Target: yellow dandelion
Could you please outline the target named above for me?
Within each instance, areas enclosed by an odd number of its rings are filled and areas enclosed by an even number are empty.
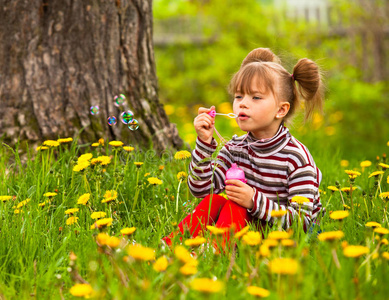
[[[196,274],[198,272],[197,268],[197,264],[194,264],[190,262],[189,263],[185,263],[179,270],[181,274],[188,276]]]
[[[289,239],[290,235],[288,232],[282,231],[273,231],[268,234],[267,239],[272,240],[278,240]]]
[[[369,167],[372,165],[372,162],[368,160],[364,161],[363,160],[360,164],[360,167],[364,168]]]
[[[179,245],[175,247],[174,250],[175,255],[181,262],[186,263],[193,261],[194,259],[190,254],[186,248],[180,245]]]
[[[356,187],[352,187],[352,189],[349,187],[343,187],[345,188],[341,188],[342,193],[343,192],[350,193],[351,189],[353,191],[357,189]]]
[[[389,165],[387,164],[381,163],[377,164],[384,170],[389,168]]]
[[[382,258],[387,259],[385,260],[389,260],[389,252],[385,252],[387,251],[384,252],[381,254]]]
[[[348,167],[349,165],[349,161],[347,160],[341,160],[340,164],[342,168],[343,167]]]
[[[136,245],[129,245],[127,248],[127,253],[136,260],[143,261],[149,261],[154,259],[155,258],[155,254],[153,249],[151,248],[145,247],[139,244],[134,244]]]
[[[294,202],[300,205],[311,201],[307,198],[302,196],[297,195],[297,196],[292,197],[291,202]]]
[[[98,147],[101,145],[98,143],[92,143],[91,146],[94,147]]]
[[[367,222],[365,225],[365,227],[370,227],[374,228],[377,227],[381,227],[381,224],[380,224],[376,222]]]
[[[151,177],[147,178],[147,179],[149,183],[149,184],[154,185],[160,185],[162,184],[162,180],[159,179],[155,177]]]
[[[248,286],[246,289],[249,294],[257,297],[264,298],[268,297],[270,295],[270,291],[267,290],[259,287],[253,286]]]
[[[112,141],[108,143],[110,144],[109,145],[113,146],[114,147],[119,147],[123,146],[123,142],[119,141]]]
[[[100,156],[96,158],[97,162],[101,164],[100,165],[104,166],[109,164],[110,162],[111,164],[111,158],[108,156]]]
[[[110,236],[108,234],[104,233],[99,233],[96,237],[96,241],[100,246],[104,246],[107,245],[107,241],[109,240]]]
[[[104,219],[100,219],[95,222],[91,227],[91,229],[102,228],[107,227],[112,225],[113,219],[111,218],[102,218]]]
[[[103,146],[104,146],[104,139],[102,138],[101,137],[98,141],[99,144]]]
[[[157,272],[162,272],[166,270],[168,266],[168,261],[166,257],[165,256],[161,256],[161,257],[157,259],[155,263],[153,265],[153,269]]]
[[[73,217],[69,217],[66,221],[66,225],[72,225],[74,224],[78,222],[76,221],[80,218],[76,217],[72,216]]]
[[[239,239],[243,236],[248,232],[250,227],[248,226],[245,227],[239,231],[240,232],[235,233],[234,237],[237,239]]]
[[[243,243],[248,245],[250,246],[254,246],[260,244],[262,237],[260,233],[255,231],[250,231],[246,233],[242,238]]]
[[[158,169],[160,170],[158,171],[162,171],[164,169],[164,165],[160,165]]]
[[[179,151],[175,153],[174,158],[177,160],[182,160],[186,159],[191,158],[191,153],[185,150],[181,151]]]
[[[293,275],[297,273],[299,269],[299,265],[297,261],[297,260],[289,258],[277,258],[270,261],[268,266],[271,273],[279,274],[284,275]]]
[[[73,138],[69,137],[70,138],[61,138],[56,141],[60,143],[60,144],[69,143],[73,141]]]
[[[93,291],[93,290],[90,284],[75,284],[75,285],[71,287],[69,291],[71,295],[72,295],[76,297],[84,297],[86,298],[92,295]]]
[[[50,198],[55,196],[58,194],[54,192],[48,192],[43,195],[44,196]]]
[[[18,209],[24,206],[32,200],[29,198],[28,198],[24,200],[19,203],[18,204],[16,207]]]
[[[44,147],[45,146],[52,147],[57,147],[61,144],[57,141],[51,140],[47,140],[43,142]]]
[[[186,246],[191,247],[195,247],[199,246],[204,243],[206,242],[206,240],[205,238],[200,236],[196,236],[196,237],[191,239],[187,239],[184,243]]]
[[[329,232],[324,232],[319,234],[318,237],[319,241],[332,241],[341,239],[344,237],[344,233],[341,231],[327,231]]]
[[[356,171],[350,170],[345,170],[345,172],[349,177],[351,179],[355,179],[356,177],[361,175],[361,173]]]
[[[131,152],[135,150],[135,148],[130,146],[124,146],[123,149],[128,152]]]
[[[77,204],[86,205],[90,198],[90,194],[88,193],[86,193],[82,195],[78,198],[77,203]]]
[[[340,190],[335,186],[329,186],[326,188],[334,192]]]
[[[44,146],[38,146],[36,149],[36,151],[46,150],[49,149],[48,147]]]
[[[109,237],[109,238],[106,243],[110,248],[117,248],[120,244],[120,239],[114,236],[113,236]]]
[[[139,168],[145,163],[141,162],[134,162],[134,165],[138,168]]]
[[[228,231],[228,228],[219,228],[214,226],[208,225],[206,227],[211,233],[215,235],[219,235],[223,234]]]
[[[79,211],[79,208],[72,208],[67,210],[66,209],[65,214],[67,214],[71,215]]]
[[[385,199],[388,199],[389,197],[389,192],[383,192],[382,194],[381,192],[379,196]]]
[[[369,248],[364,246],[356,245],[347,245],[343,250],[343,254],[347,257],[355,258],[369,253]]]
[[[0,201],[4,202],[12,199],[12,196],[0,196]]]
[[[104,199],[100,202],[103,203],[107,203],[117,199],[117,191],[113,190],[107,190],[104,195]]]
[[[336,220],[340,220],[345,218],[349,216],[349,212],[347,211],[334,211],[330,214],[330,218]]]
[[[179,172],[177,175],[177,178],[179,181],[184,180],[187,178],[187,173],[182,171],[183,172]]]
[[[88,161],[83,161],[79,163],[73,167],[73,171],[75,172],[79,172],[84,170],[88,167],[90,166],[90,162]]]
[[[389,230],[383,227],[378,227],[374,229],[374,233],[381,234],[379,235],[384,235],[389,234]]]
[[[46,202],[42,202],[37,205],[40,207],[44,207],[46,204]]]
[[[19,214],[21,211],[22,210],[16,209],[14,210],[14,214]]]
[[[124,228],[120,231],[123,235],[127,235],[128,236],[134,233],[136,229],[135,227],[131,227],[129,228]]]
[[[384,245],[388,245],[389,243],[389,241],[385,238],[383,239],[381,239],[380,243]]]
[[[204,293],[216,293],[220,292],[224,289],[224,285],[221,281],[209,279],[210,278],[194,278],[190,283],[190,285],[191,289]]]
[[[78,159],[78,164],[82,163],[80,162],[85,162],[89,161],[93,158],[93,154],[89,153],[84,153],[86,154],[82,154]]]
[[[91,214],[91,218],[94,219],[98,219],[103,218],[107,215],[106,214],[105,212],[94,212]]]
[[[384,174],[384,171],[376,171],[372,173],[369,175],[369,178],[373,177],[377,177],[382,174]]]
[[[275,211],[277,210],[272,210],[271,213],[271,217],[278,218],[280,218],[287,214],[287,210],[281,210]]]
[[[269,257],[271,253],[269,247],[266,245],[264,244],[260,246],[259,250],[259,254],[263,257]]]
[[[278,244],[278,240],[272,239],[265,239],[263,242],[263,244],[270,248],[276,247]]]
[[[149,176],[151,174],[149,173],[145,173],[144,176],[145,177]]]
[[[294,240],[290,239],[284,239],[282,240],[281,241],[281,245],[285,247],[292,247],[296,246],[296,242]]]

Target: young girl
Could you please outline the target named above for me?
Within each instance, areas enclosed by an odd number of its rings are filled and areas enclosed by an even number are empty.
[[[307,148],[292,136],[284,124],[300,105],[299,100],[304,100],[307,119],[315,108],[321,109],[323,100],[321,79],[318,67],[313,61],[305,58],[298,61],[291,74],[282,67],[278,58],[269,49],[260,48],[252,50],[243,61],[239,71],[232,78],[229,89],[230,93],[234,96],[233,111],[237,116],[236,120],[240,128],[248,133],[239,137],[235,135],[220,151],[215,160],[210,159],[218,146],[213,136],[215,120],[208,113],[212,108],[200,108],[193,124],[198,136],[189,169],[188,185],[193,195],[199,198],[205,197],[198,205],[178,226],[181,233],[188,230],[193,237],[198,236],[209,225],[220,227],[231,227],[236,233],[250,222],[260,226],[268,224],[272,226],[275,220],[271,215],[272,211],[286,210],[287,214],[282,217],[281,224],[286,229],[300,217],[305,231],[316,218],[322,209],[318,189],[321,179],[321,174]],[[248,183],[237,180],[226,180],[226,172],[234,162],[244,171]],[[301,204],[291,201],[297,195],[308,198],[309,202]],[[171,239],[180,233],[174,232],[162,239],[169,245],[173,244]],[[228,199],[217,194],[225,191]],[[230,238],[227,230],[224,244]]]

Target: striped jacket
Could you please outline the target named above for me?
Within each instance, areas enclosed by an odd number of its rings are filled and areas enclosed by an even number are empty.
[[[215,160],[212,156],[218,146],[214,138],[211,144],[206,143],[197,137],[195,148],[192,153],[192,159],[189,169],[188,184],[192,194],[196,197],[201,198],[207,196],[212,192],[216,194],[221,193],[225,187],[225,178],[226,172],[231,166],[235,162],[245,173],[248,185],[254,188],[253,207],[249,212],[252,216],[272,225],[275,220],[271,215],[272,210],[287,210],[287,214],[282,217],[281,221],[283,228],[287,229],[292,223],[296,216],[300,215],[304,220],[304,229],[306,230],[311,222],[317,217],[322,209],[318,188],[322,177],[321,172],[316,166],[311,155],[306,147],[293,137],[285,126],[281,125],[276,135],[272,138],[264,142],[257,140],[250,134],[238,137],[236,134],[227,144],[222,147]],[[296,195],[304,196],[310,200],[302,205],[289,201]]]

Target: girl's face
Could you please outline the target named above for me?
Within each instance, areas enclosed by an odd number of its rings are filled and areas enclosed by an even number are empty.
[[[242,131],[249,131],[258,139],[271,138],[276,134],[283,118],[286,114],[289,108],[289,104],[284,102],[279,102],[270,90],[266,93],[260,92],[256,78],[253,78],[251,85],[250,91],[245,94],[242,90],[235,93],[233,105],[233,112],[239,116],[235,119]]]

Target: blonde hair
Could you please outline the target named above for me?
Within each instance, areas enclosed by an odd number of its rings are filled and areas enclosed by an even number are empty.
[[[243,61],[239,70],[233,77],[229,86],[229,91],[232,96],[235,92],[251,93],[251,82],[255,79],[260,92],[265,93],[271,92],[279,101],[286,101],[290,103],[290,108],[288,113],[285,117],[286,120],[291,118],[299,105],[301,99],[305,104],[305,120],[309,119],[314,110],[322,111],[324,96],[324,90],[320,71],[318,65],[311,60],[306,58],[300,59],[294,67],[291,75],[282,65],[279,58],[268,48],[257,48],[250,52]]]

